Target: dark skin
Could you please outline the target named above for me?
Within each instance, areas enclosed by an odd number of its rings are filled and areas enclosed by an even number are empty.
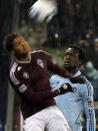
[[[70,72],[72,73],[70,74],[75,74],[79,69],[80,65],[82,64],[82,60],[79,59],[79,52],[72,48],[69,48],[65,51],[64,56],[64,65],[65,69],[66,69]],[[80,83],[84,83],[84,81],[82,80],[80,80]],[[47,131],[47,129],[43,130],[46,131]]]
[[[23,37],[19,36],[17,36],[12,42],[13,46],[13,50],[11,50],[11,54],[15,56],[16,56],[16,58],[20,61],[28,61],[30,58],[29,51],[30,53],[30,47],[28,43],[27,44],[27,40],[26,42]],[[77,71],[81,62],[81,60],[79,58],[79,54],[76,50],[72,48],[68,48],[65,52],[64,57],[64,67],[69,71],[72,73],[78,72]]]
[[[30,60],[30,57],[29,53],[30,51],[30,47],[28,43],[27,44],[27,40],[26,42],[23,37],[19,36],[18,36],[12,41],[13,49],[9,52],[17,58],[17,60],[22,61],[26,61]]]
[[[76,50],[72,48],[68,48],[65,52],[64,57],[64,67],[70,72],[72,73],[70,74],[75,74],[79,69],[80,65],[82,64],[82,60],[79,59],[79,52]]]
[[[31,57],[29,53],[30,51],[30,47],[27,41],[25,40],[24,39],[22,36],[18,36],[12,41],[13,49],[9,52],[17,58],[17,60],[22,61],[29,61]],[[70,55],[68,55],[73,57],[68,58],[64,57],[64,60],[66,58],[67,59],[64,65],[65,68],[68,69],[69,73],[70,71],[72,75],[73,74],[76,72],[77,72],[78,68],[76,68],[76,62],[75,60],[74,63],[75,65],[72,64],[72,62],[70,62],[70,66],[68,63],[69,62],[67,61],[72,61],[77,58],[77,62],[81,62],[79,61],[78,60],[78,53],[76,53],[75,57],[74,54],[75,52],[69,51],[71,49],[69,49],[65,51],[70,52],[70,54]],[[83,83],[83,79],[82,81],[79,77],[77,78],[78,77],[72,78],[70,77],[70,80],[74,83]],[[72,58],[74,59],[72,60],[71,60]],[[72,48],[71,50],[73,50]],[[71,52],[73,53],[71,54]],[[72,55],[73,54],[73,56],[72,56]],[[78,63],[77,64],[78,66]]]

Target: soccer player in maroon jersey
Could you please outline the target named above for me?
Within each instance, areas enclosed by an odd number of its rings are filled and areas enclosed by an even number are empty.
[[[48,131],[68,131],[70,130],[68,125],[64,117],[61,112],[56,106],[56,104],[54,98],[56,96],[72,90],[71,86],[67,84],[63,88],[63,86],[57,90],[53,91],[51,91],[51,89],[48,77],[48,73],[47,71],[49,70],[57,74],[58,74],[68,78],[69,74],[65,69],[60,67],[55,63],[53,61],[49,55],[45,52],[40,50],[36,51],[30,52],[30,48],[28,43],[25,41],[23,37],[17,34],[13,33],[13,34],[8,35],[5,40],[5,44],[6,48],[10,53],[16,57],[16,59],[10,71],[10,82],[12,86],[17,93],[21,98],[21,105],[20,105],[25,124],[24,127],[25,131],[44,131],[45,127]]]

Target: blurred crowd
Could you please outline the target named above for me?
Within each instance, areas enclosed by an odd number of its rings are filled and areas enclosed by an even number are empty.
[[[31,21],[26,17],[21,16],[20,31],[24,36],[24,37],[28,39],[29,43],[35,43],[37,46],[39,42],[42,47],[54,48],[58,48],[63,47],[65,48],[70,45],[74,44],[79,46],[84,50],[86,59],[85,60],[85,61],[81,67],[81,70],[86,76],[90,81],[94,87],[94,98],[96,110],[96,117],[98,113],[98,22],[97,24],[98,18],[98,11],[97,7],[98,5],[98,1],[96,0],[90,0],[92,1],[86,0],[79,1],[77,0],[57,0],[58,12],[56,16],[46,25],[42,25],[34,23],[34,21]],[[37,35],[37,39],[35,39],[33,38],[36,38],[36,36],[34,37],[35,34],[38,34]],[[62,58],[62,53],[60,53],[60,54]],[[97,124],[98,122],[98,117],[97,119]],[[32,39],[34,39],[34,40],[32,42]],[[29,33],[24,33],[27,32]],[[38,36],[39,34],[39,38]]]
[[[18,27],[17,31],[25,37],[31,45],[33,47],[35,46],[39,48],[41,47],[52,48],[56,48],[65,47],[65,48],[70,45],[75,44],[81,46],[85,52],[86,56],[86,59],[84,63],[81,67],[81,71],[83,72],[93,85],[94,87],[94,98],[96,106],[96,118],[98,115],[98,65],[98,16],[98,1],[96,0],[81,0],[83,1],[75,0],[57,0],[58,12],[56,16],[46,25],[47,24],[38,24],[32,20],[29,20],[28,16],[27,15],[27,8],[24,8],[20,6],[18,8],[14,8],[16,9],[16,13],[18,16],[18,18],[15,14],[15,21],[18,21]],[[3,77],[0,77],[0,87],[4,86],[5,87],[9,86],[8,85],[8,78],[5,83],[4,85],[3,81],[8,77],[9,64],[10,59],[8,55],[9,54],[5,55],[7,53],[2,51],[3,48],[1,43],[2,39],[7,32],[6,32],[5,33],[4,28],[1,28],[2,38],[0,38],[0,59],[1,61],[0,74],[1,72]],[[10,24],[14,25],[16,24],[13,24],[14,21],[13,18],[11,22],[12,12],[7,15],[8,17],[9,15],[8,19],[7,16],[5,19],[5,15],[0,15],[0,19],[4,19],[3,20],[7,19],[8,23],[6,22],[5,26],[2,26],[4,22],[0,21],[0,27],[5,27],[7,26],[6,31],[10,31],[12,27],[11,26]],[[1,95],[1,100],[2,100],[7,97],[7,93],[8,89],[5,88],[4,93],[6,95]],[[2,110],[0,110],[0,115],[2,115]],[[5,115],[1,117],[3,117],[3,119],[5,119]],[[18,0],[19,3],[23,0]],[[1,102],[0,107],[2,107],[2,103]],[[5,67],[6,65],[6,61],[7,63],[7,67]],[[98,122],[98,117],[97,119],[97,124]],[[2,1],[1,5],[4,2]],[[35,2],[35,0],[31,1]],[[7,24],[9,23],[9,27]],[[4,122],[5,124],[5,120],[3,120]],[[8,6],[11,7],[11,6],[12,5]],[[3,9],[2,8],[1,13]],[[6,59],[5,60],[5,61],[2,60]],[[3,108],[6,109],[6,108],[7,107]],[[13,1],[12,4],[13,6]],[[18,14],[17,12],[18,9]]]

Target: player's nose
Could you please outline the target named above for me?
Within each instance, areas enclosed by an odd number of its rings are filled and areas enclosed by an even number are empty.
[[[64,57],[64,60],[69,60],[70,59],[70,55],[66,55],[66,57]]]
[[[22,42],[21,45],[23,47],[25,47],[25,42]]]

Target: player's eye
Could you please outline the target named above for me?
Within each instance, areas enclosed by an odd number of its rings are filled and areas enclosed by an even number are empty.
[[[72,56],[74,54],[66,52],[65,54],[65,58],[67,56]]]
[[[21,42],[25,42],[24,38],[23,40],[22,38]]]
[[[16,47],[17,47],[22,43],[18,42],[16,43]]]

